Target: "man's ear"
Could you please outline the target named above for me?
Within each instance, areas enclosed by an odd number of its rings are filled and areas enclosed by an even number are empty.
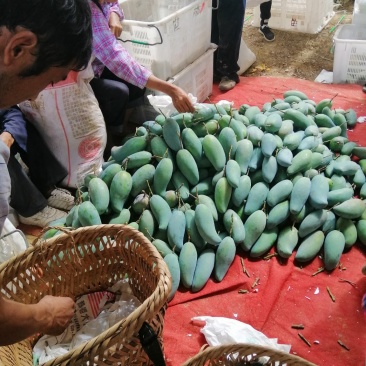
[[[8,39],[4,51],[4,57],[3,59],[4,65],[9,66],[18,63],[27,62],[31,62],[34,57],[35,52],[37,47],[37,37],[32,31],[26,30],[21,29],[12,34]]]

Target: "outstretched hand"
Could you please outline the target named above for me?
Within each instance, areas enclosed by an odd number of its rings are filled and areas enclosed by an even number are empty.
[[[193,113],[195,110],[193,105],[187,93],[183,90],[177,87],[173,92],[171,95],[172,101],[174,106],[177,110],[177,111],[181,113],[184,112],[189,112]]]

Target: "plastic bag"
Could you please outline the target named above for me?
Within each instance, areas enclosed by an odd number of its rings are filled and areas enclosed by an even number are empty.
[[[123,296],[123,300],[113,303],[111,307],[107,310],[103,310],[98,317],[90,321],[83,326],[80,331],[75,334],[71,343],[70,348],[71,349],[75,348],[80,345],[99,335],[132,313],[141,303],[135,296],[131,296],[128,294],[124,294],[127,296]]]
[[[221,317],[200,316],[192,318],[192,321],[203,321],[207,324],[200,330],[205,336],[207,343],[211,346],[216,346],[228,344],[243,343],[263,346],[285,352],[289,352],[292,345],[278,344],[276,339],[270,339],[262,333],[258,331],[248,324],[232,319]]]
[[[40,365],[54,359],[55,358],[63,355],[69,352],[67,345],[59,345],[51,347],[47,346],[46,346],[39,357],[38,361]]]
[[[73,349],[95,337],[99,336],[102,333],[109,328],[109,324],[108,315],[104,310],[98,317],[90,321],[83,326],[74,336],[70,345],[70,349]]]
[[[147,95],[147,97],[150,103],[157,112],[161,113],[167,117],[171,116],[173,113],[177,113],[177,111],[172,102],[172,100],[170,96],[166,95]],[[192,104],[196,104],[197,100],[197,97],[195,97],[191,94],[189,93],[188,95],[192,103]]]

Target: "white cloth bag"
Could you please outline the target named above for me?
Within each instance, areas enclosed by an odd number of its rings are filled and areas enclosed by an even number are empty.
[[[76,188],[82,184],[84,176],[89,173],[99,174],[103,161],[103,154],[107,139],[105,122],[97,100],[89,83],[94,74],[90,63],[87,68],[80,72],[70,72],[66,80],[49,87],[42,91],[35,100],[22,102],[19,106],[28,119],[37,129],[47,144],[59,161],[67,169],[68,174],[61,185],[65,187]]]

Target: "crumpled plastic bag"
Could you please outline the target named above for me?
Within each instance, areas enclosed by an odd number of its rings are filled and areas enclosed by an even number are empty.
[[[147,95],[147,97],[150,103],[156,111],[162,114],[167,117],[170,117],[173,113],[177,113],[177,111],[172,102],[172,98],[170,96],[166,95]],[[188,93],[188,96],[193,105],[197,103],[197,97],[195,97],[190,93]]]
[[[39,364],[42,364],[52,360],[57,357],[61,356],[69,352],[69,349],[67,345],[56,345],[52,347],[46,346],[45,348],[40,355],[38,360]]]
[[[201,331],[205,336],[207,343],[211,346],[216,346],[230,344],[242,343],[262,346],[273,349],[289,353],[292,345],[280,344],[277,343],[277,339],[269,338],[248,324],[232,319],[221,317],[200,316],[192,318],[192,321],[202,321],[206,323]],[[266,357],[263,357],[263,361],[265,361]]]

